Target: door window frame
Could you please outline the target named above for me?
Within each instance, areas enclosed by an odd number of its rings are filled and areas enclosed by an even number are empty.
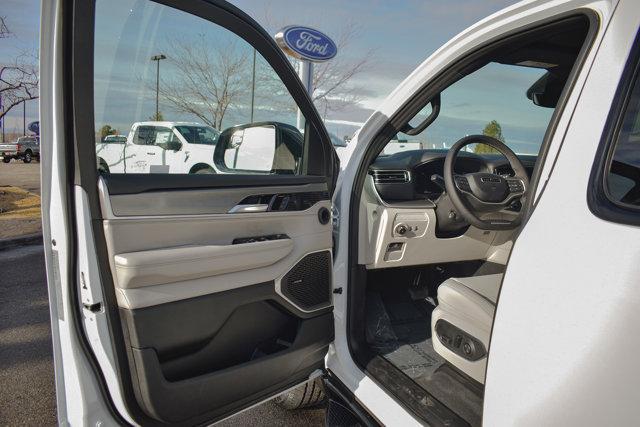
[[[80,187],[86,195],[89,209],[87,222],[91,224],[103,293],[103,307],[108,320],[110,343],[114,352],[113,367],[117,375],[119,389],[127,412],[136,423],[143,425],[156,422],[143,412],[136,398],[126,348],[126,340],[121,326],[102,222],[98,185],[100,175],[96,166],[94,100],[94,54],[95,0],[70,0],[62,4],[62,67],[64,103],[63,119],[67,164],[73,165],[68,174],[68,188]],[[266,186],[296,185],[325,182],[331,195],[336,185],[339,164],[328,134],[312,101],[285,55],[266,31],[249,16],[234,6],[222,0],[187,2],[176,0],[148,0],[204,19],[231,31],[252,46],[274,70],[305,117],[305,140],[304,155],[305,163],[303,176],[278,175],[274,176],[159,174],[113,174],[115,191],[110,194],[150,191],[160,188],[170,190],[248,186],[255,187]],[[100,387],[102,398],[114,418],[121,424],[127,424],[114,403],[101,367],[84,330],[82,307],[76,273],[78,232],[75,206],[81,201],[74,199],[76,192],[69,192],[67,222],[69,234],[67,281],[71,286],[72,322],[81,348]]]
[[[558,123],[563,114],[569,98],[572,93],[578,76],[583,70],[586,59],[600,30],[600,18],[594,10],[586,8],[579,8],[514,29],[486,42],[447,65],[442,71],[428,81],[390,117],[373,138],[357,169],[352,189],[349,207],[348,278],[347,305],[347,345],[352,359],[363,372],[381,386],[397,403],[420,419],[437,423],[442,422],[439,417],[445,412],[457,416],[428,393],[432,403],[436,401],[436,408],[429,408],[422,404],[405,392],[405,388],[425,392],[409,379],[402,383],[402,387],[390,388],[384,385],[380,378],[387,379],[395,377],[396,383],[403,374],[391,363],[369,351],[364,337],[362,301],[365,291],[366,273],[363,266],[358,264],[359,226],[359,205],[369,166],[394,136],[433,98],[452,84],[479,59],[503,45],[509,45],[517,38],[522,37],[531,32],[538,32],[546,26],[553,25],[574,17],[585,17],[588,21],[588,28],[586,36],[546,130],[530,183],[531,194],[535,194]],[[529,197],[522,208],[526,210],[521,228],[526,226],[526,222],[535,207],[534,197]],[[380,376],[381,369],[392,371],[393,375]],[[360,298],[359,305],[353,302]]]
[[[592,167],[587,194],[587,200],[589,208],[594,215],[604,220],[629,225],[640,225],[640,207],[627,204],[618,201],[610,195],[608,188],[607,181],[612,162],[618,143],[618,138],[628,111],[627,109],[634,89],[640,84],[640,31],[638,31],[614,96]],[[640,156],[640,146],[637,152]]]

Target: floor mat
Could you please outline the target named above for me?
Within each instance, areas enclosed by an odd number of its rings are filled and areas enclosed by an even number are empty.
[[[482,390],[471,383],[465,378],[446,364],[444,359],[434,351],[432,343],[430,322],[433,306],[423,300],[413,301],[408,294],[396,291],[392,293],[368,292],[366,311],[367,320],[366,337],[371,349],[386,359],[401,370],[429,393],[472,425],[480,425],[482,409]]]

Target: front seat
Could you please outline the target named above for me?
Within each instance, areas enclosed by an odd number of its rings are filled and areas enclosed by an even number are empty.
[[[486,368],[487,352],[492,326],[496,303],[503,275],[498,274],[480,276],[448,279],[441,284],[438,289],[438,305],[433,312],[431,322],[433,347],[438,354],[461,371],[477,381],[483,384]]]

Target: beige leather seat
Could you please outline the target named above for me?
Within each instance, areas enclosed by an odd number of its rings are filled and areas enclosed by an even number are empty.
[[[438,289],[438,305],[433,311],[431,323],[434,350],[450,363],[466,374],[479,382],[484,383],[488,348],[497,298],[502,280],[502,274],[457,278],[451,278],[442,283]]]

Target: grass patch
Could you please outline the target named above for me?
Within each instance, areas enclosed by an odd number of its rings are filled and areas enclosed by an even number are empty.
[[[9,186],[0,186],[0,220],[40,219],[41,216],[40,201],[40,196],[17,187]]]

